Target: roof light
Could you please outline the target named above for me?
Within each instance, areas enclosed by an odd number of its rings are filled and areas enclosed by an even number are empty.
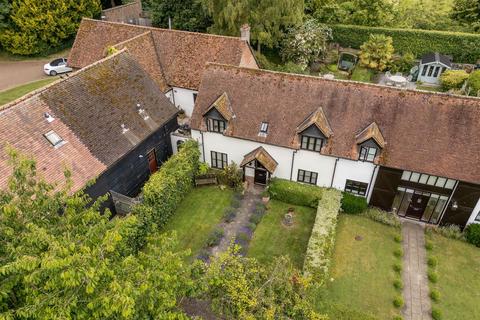
[[[46,112],[45,111],[44,116],[48,123],[50,123],[54,121],[55,119],[50,113]]]
[[[146,113],[145,109],[141,108],[138,111],[139,115],[142,116],[143,120],[148,120],[150,118],[148,114]]]
[[[65,144],[66,143],[54,130],[48,132],[43,136],[56,148],[57,148]]]
[[[269,126],[268,122],[263,122],[261,123],[260,132],[263,133],[267,133],[268,131],[268,126]]]

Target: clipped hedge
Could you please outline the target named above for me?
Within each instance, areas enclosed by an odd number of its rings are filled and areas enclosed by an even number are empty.
[[[337,220],[342,196],[340,191],[332,189],[328,189],[323,191],[323,196],[318,206],[316,218],[309,241],[304,262],[303,271],[306,276],[311,276],[320,286],[324,284],[327,278],[334,246]]]
[[[343,211],[344,212],[348,214],[358,214],[362,213],[367,209],[368,205],[367,201],[364,197],[356,196],[348,193],[344,193],[341,203],[341,207]]]
[[[319,201],[322,197],[322,188],[316,186],[304,184],[283,179],[273,178],[269,184],[268,191],[272,199],[275,199],[286,203],[310,207],[317,208]]]
[[[480,247],[480,224],[473,223],[468,225],[464,232],[465,234],[466,241],[478,247]]]
[[[178,205],[185,196],[190,192],[193,187],[193,180],[195,175],[198,171],[200,153],[197,142],[190,140],[183,144],[180,151],[163,164],[159,171],[152,175],[149,180],[142,189],[144,202],[135,208],[135,213],[139,215],[145,225],[144,227],[148,230],[153,224],[160,228],[163,227],[174,213]]]
[[[463,33],[457,32],[439,31],[412,29],[398,29],[392,28],[372,27],[349,25],[331,25],[333,38],[333,41],[338,43],[343,47],[350,47],[359,49],[362,44],[368,40],[370,34],[384,34],[393,38],[393,44],[395,51],[404,54],[408,52],[412,53],[418,58],[427,53],[432,52],[440,52],[440,53],[453,56],[455,62],[475,63],[480,56],[480,34]]]

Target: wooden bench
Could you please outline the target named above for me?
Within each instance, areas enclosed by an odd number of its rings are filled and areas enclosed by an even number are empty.
[[[197,186],[202,185],[206,185],[217,184],[217,178],[215,177],[208,177],[206,178],[195,178],[195,185]]]

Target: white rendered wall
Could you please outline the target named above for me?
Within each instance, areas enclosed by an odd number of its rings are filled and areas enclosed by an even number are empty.
[[[290,180],[292,157],[294,153],[293,149],[263,144],[256,142],[229,137],[223,135],[218,133],[204,132],[204,147],[201,146],[202,140],[200,132],[196,130],[192,130],[192,138],[199,142],[201,151],[205,150],[205,162],[211,164],[210,151],[222,152],[227,154],[229,163],[233,162],[240,164],[246,154],[261,146],[278,162],[277,168],[272,176]],[[303,150],[299,150],[295,153],[294,164],[291,179],[297,181],[298,170],[301,169],[318,173],[317,185],[324,187],[331,187],[335,164],[337,158],[323,155],[316,152]],[[370,184],[375,182],[375,175],[378,170],[374,172],[375,164],[368,162],[356,161],[345,159],[338,159],[333,182],[333,187],[343,191],[347,179],[353,180]],[[369,200],[374,185],[370,185],[367,197]],[[253,175],[253,170],[246,173],[250,176]]]
[[[467,223],[467,225],[473,223],[480,223],[480,222],[476,221],[475,220],[475,219],[478,215],[480,212],[480,199],[479,199]]]
[[[174,155],[175,154],[178,152],[177,143],[179,141],[185,141],[189,139],[189,138],[182,136],[176,135],[173,131],[170,135],[171,143],[172,147],[172,151]]]
[[[177,108],[183,109],[188,117],[192,116],[194,105],[194,101],[193,94],[198,92],[193,90],[175,87],[170,91],[165,95],[174,103]],[[172,95],[173,92],[173,97]]]

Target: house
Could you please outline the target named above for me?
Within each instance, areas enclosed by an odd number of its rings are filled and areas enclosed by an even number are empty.
[[[429,53],[423,56],[420,62],[419,67],[419,72],[417,80],[423,83],[434,84],[439,84],[439,80],[442,73],[446,70],[452,68],[452,63],[451,58],[445,55],[440,54],[436,52],[437,53]]]
[[[151,25],[151,20],[145,17],[142,8],[141,0],[137,0],[132,2],[117,6],[107,9],[102,10],[101,15],[101,20],[116,22],[147,26]]]
[[[50,183],[64,182],[63,173],[65,167],[71,170],[73,182],[73,192],[82,189],[88,181],[95,179],[95,183],[85,189],[94,199],[112,190],[131,197],[136,196],[145,181],[171,154],[169,133],[178,128],[177,117],[178,111],[136,60],[125,49],[119,52],[92,64],[31,94],[2,107],[0,111],[0,134],[2,138],[2,147],[8,145],[28,156],[32,156],[37,162],[37,173]],[[11,168],[7,162],[8,158],[5,152],[0,152],[0,187],[4,188],[11,173]]]
[[[249,44],[249,26],[242,26],[242,37],[230,37],[199,33],[139,26],[112,22],[94,20],[84,18],[81,23],[68,60],[69,67],[82,68],[105,57],[109,47],[120,49],[127,48],[131,54],[154,80],[162,92],[167,95],[176,106],[184,110],[187,116],[191,116],[202,73],[207,62],[215,62],[254,68],[259,68]]]
[[[266,184],[271,176],[326,187],[332,187],[364,197],[371,204],[408,218],[433,224],[457,224],[462,226],[480,219],[480,99],[476,98],[385,87],[371,84],[333,80],[209,63],[202,78],[197,101],[191,121],[191,136],[200,143],[203,161],[215,168],[222,168],[235,161],[243,170],[245,176],[254,178],[255,183]]]

